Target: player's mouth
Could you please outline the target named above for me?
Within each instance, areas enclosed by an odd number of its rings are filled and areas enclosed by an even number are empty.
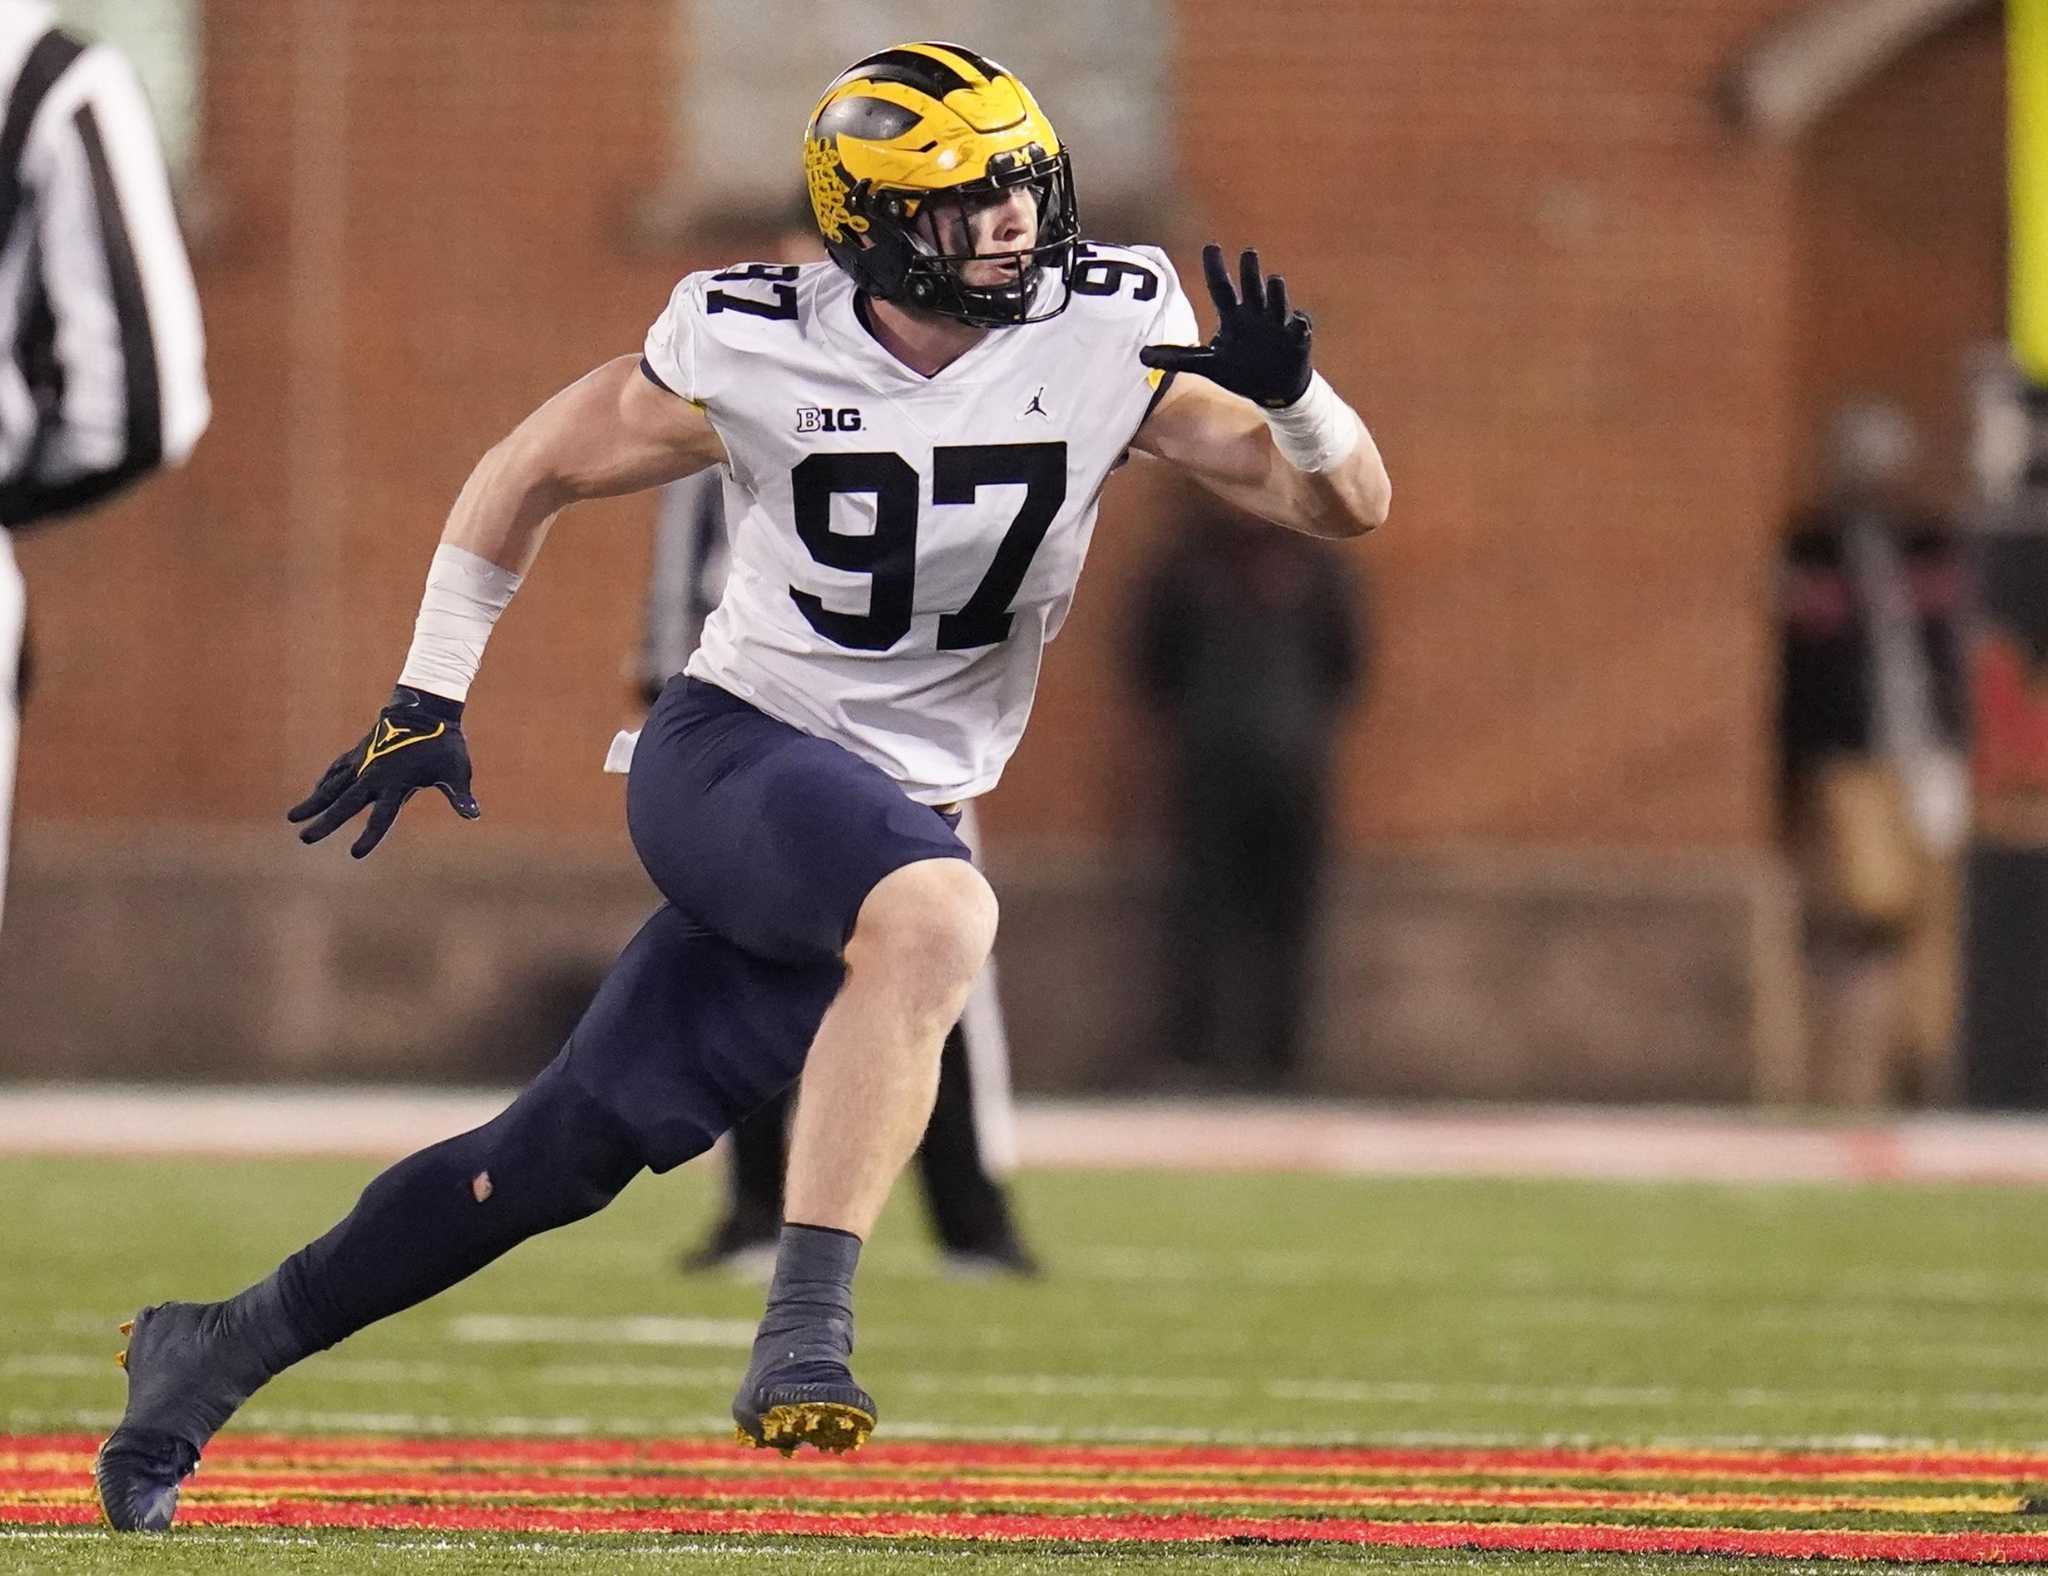
[[[960,277],[965,284],[979,288],[999,288],[1021,282],[1033,265],[1031,253],[1019,251],[995,257],[984,256],[960,265]]]

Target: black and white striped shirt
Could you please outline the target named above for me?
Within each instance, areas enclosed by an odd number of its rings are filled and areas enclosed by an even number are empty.
[[[150,110],[130,65],[108,45],[91,45],[57,28],[50,7],[39,0],[0,0],[0,83],[7,93],[0,121],[0,525],[12,527],[92,504],[156,467],[181,462],[203,431],[210,415],[198,303]]]

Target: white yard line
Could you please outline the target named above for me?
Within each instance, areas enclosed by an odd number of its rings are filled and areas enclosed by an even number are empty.
[[[18,1354],[0,1361],[0,1378],[105,1378],[114,1365],[106,1357],[96,1358],[67,1354]]]
[[[1086,1376],[1034,1373],[950,1373],[912,1375],[894,1380],[890,1388],[918,1394],[1018,1397],[1105,1397],[1163,1399],[1225,1399],[1246,1394],[1249,1387],[1228,1380],[1124,1375]],[[728,1394],[740,1375],[737,1366],[668,1368],[646,1365],[573,1364],[541,1368],[533,1376],[538,1382],[555,1386],[634,1390],[710,1390]]]
[[[641,1315],[618,1317],[535,1316],[481,1314],[452,1317],[443,1325],[449,1338],[463,1344],[615,1345],[750,1350],[757,1328],[751,1321]]]
[[[2040,1391],[1863,1391],[1752,1387],[1719,1390],[1662,1385],[1550,1385],[1331,1376],[1280,1377],[1248,1382],[1196,1377],[981,1372],[910,1375],[892,1387],[914,1395],[949,1397],[1192,1400],[1226,1401],[1255,1395],[1311,1407],[1540,1407],[1569,1410],[1644,1409],[1831,1411],[1868,1414],[1953,1412],[2034,1416],[2048,1414],[2048,1394]],[[374,1412],[280,1412],[258,1406],[245,1415],[269,1426],[349,1427],[372,1431],[559,1433],[612,1430],[584,1415],[555,1418],[509,1417],[471,1424],[447,1415]],[[539,1369],[533,1377],[550,1386],[596,1390],[725,1392],[737,1376],[729,1366],[670,1368],[654,1365],[558,1364]],[[395,1384],[488,1381],[490,1367],[327,1358],[318,1363],[322,1379]],[[99,1377],[107,1366],[102,1359],[60,1354],[18,1354],[0,1362],[0,1377]],[[632,1420],[631,1431],[680,1427],[673,1414]]]
[[[1311,1404],[1438,1405],[1457,1403],[1593,1408],[1668,1407],[1679,1403],[1683,1393],[1670,1386],[1597,1386],[1575,1387],[1464,1383],[1450,1384],[1426,1381],[1362,1381],[1338,1379],[1274,1379],[1261,1386],[1268,1398]]]
[[[490,1381],[494,1372],[481,1366],[466,1370],[445,1363],[323,1356],[320,1368],[323,1379],[339,1382],[392,1385],[445,1383],[467,1376]],[[71,1353],[19,1353],[0,1359],[0,1378],[112,1378],[117,1372],[111,1352],[99,1356]]]
[[[731,1363],[712,1367],[677,1367],[658,1365],[607,1364],[555,1364],[535,1370],[530,1377],[539,1384],[569,1388],[652,1390],[686,1390],[703,1389],[732,1391],[745,1365]]]
[[[1341,1174],[1537,1176],[1600,1179],[1748,1182],[1958,1180],[2048,1183],[2048,1117],[1941,1115],[1856,1123],[1798,1123],[1744,1111],[1456,1106],[1390,1110],[1316,1102],[1156,1100],[1028,1100],[1017,1109],[1020,1162],[1026,1167],[1313,1171]],[[262,1154],[393,1157],[479,1124],[504,1107],[508,1091],[371,1088],[166,1088],[108,1085],[0,1085],[0,1154]]]
[[[1618,1443],[1645,1450],[1988,1450],[2023,1453],[2048,1452],[2048,1440],[1972,1440],[1870,1431],[1824,1434],[1695,1434],[1618,1440],[1612,1433],[1321,1428],[1284,1430],[1100,1425],[1045,1425],[890,1418],[885,1427],[890,1439],[1060,1444],[1207,1445],[1282,1448],[1325,1446],[1400,1449],[1560,1449],[1612,1447]],[[234,1426],[247,1430],[469,1437],[728,1437],[731,1420],[723,1414],[505,1416],[476,1418],[402,1412],[378,1413],[257,1407],[238,1413]],[[101,1430],[118,1423],[118,1411],[14,1408],[1,1415],[10,1431]]]

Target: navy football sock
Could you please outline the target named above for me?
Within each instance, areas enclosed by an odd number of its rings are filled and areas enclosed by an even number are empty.
[[[810,1366],[819,1364],[829,1373],[843,1372],[853,1349],[852,1282],[862,1245],[859,1236],[834,1228],[788,1223],[781,1228],[776,1266],[749,1367],[750,1380],[772,1370],[779,1380],[807,1378]]]
[[[531,1236],[602,1210],[642,1167],[638,1149],[625,1125],[583,1091],[567,1070],[565,1051],[492,1122],[402,1159],[371,1182],[347,1217],[229,1304],[243,1337],[261,1353],[273,1372],[456,1284]]]

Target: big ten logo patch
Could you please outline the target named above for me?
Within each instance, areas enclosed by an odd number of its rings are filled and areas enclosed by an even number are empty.
[[[838,433],[857,432],[862,429],[861,411],[855,407],[827,408],[800,405],[797,409],[797,433]]]

